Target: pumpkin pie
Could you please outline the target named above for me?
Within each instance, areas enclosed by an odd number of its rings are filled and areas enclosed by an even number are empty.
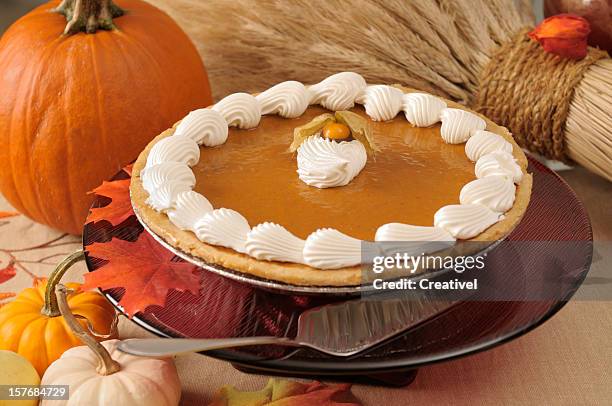
[[[520,221],[528,205],[532,183],[525,156],[506,129],[456,103],[400,86],[369,85],[356,73],[342,71],[310,87],[290,80],[256,95],[236,92],[212,106],[195,111],[151,141],[135,162],[131,185],[133,208],[149,230],[179,250],[211,264],[274,281],[307,286],[348,286],[361,284],[361,241],[463,241],[495,242],[506,237]]]

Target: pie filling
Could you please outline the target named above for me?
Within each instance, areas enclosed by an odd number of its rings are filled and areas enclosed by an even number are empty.
[[[308,122],[314,117],[328,111],[322,108],[312,106],[299,118],[289,119],[273,116],[264,117],[254,130],[230,129],[227,141],[220,147],[202,148],[199,162],[192,168],[196,178],[194,190],[205,196],[213,206],[230,208],[242,214],[252,226],[268,221],[282,225],[290,232],[303,239],[319,228],[333,228],[358,239],[373,240],[376,230],[383,224],[395,222],[432,227],[435,212],[443,206],[459,203],[460,189],[468,182],[475,179],[474,165],[466,156],[463,145],[446,144],[440,137],[440,124],[427,128],[415,128],[400,115],[389,122],[371,122],[372,132],[380,151],[369,157],[363,171],[348,184],[340,187],[321,189],[309,186],[298,179],[296,154],[287,152],[293,138],[293,129]],[[352,110],[365,116],[363,108],[357,107]]]

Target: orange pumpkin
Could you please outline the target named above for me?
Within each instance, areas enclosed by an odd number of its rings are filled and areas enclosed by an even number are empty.
[[[39,282],[34,288],[27,288],[20,292],[14,300],[0,308],[0,350],[7,350],[15,352],[28,359],[41,376],[50,364],[61,356],[67,349],[81,345],[81,341],[74,335],[70,327],[60,312],[55,294],[55,288],[65,271],[75,262],[84,258],[80,251],[63,261],[47,281]],[[94,331],[105,335],[114,333],[112,328],[115,316],[114,308],[103,296],[96,292],[89,291],[78,293],[71,293],[68,298],[68,303],[72,313],[88,320]],[[65,285],[70,289],[78,290],[80,285],[76,283],[69,283]]]
[[[192,110],[213,103],[205,69],[197,51],[187,36],[167,14],[140,0],[120,0],[115,3],[109,0],[80,0],[81,7],[73,9],[76,0],[64,0],[61,5],[63,15],[57,9],[59,2],[55,1],[42,5],[20,19],[0,39],[0,173],[0,191],[14,207],[34,220],[74,234],[80,233],[92,198],[88,192],[132,161],[152,138]]]

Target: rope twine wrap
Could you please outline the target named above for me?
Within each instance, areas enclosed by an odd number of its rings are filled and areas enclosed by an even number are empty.
[[[523,147],[552,159],[567,161],[564,137],[565,123],[569,112],[575,89],[590,66],[598,60],[608,56],[605,51],[590,48],[587,57],[578,61],[561,57],[545,52],[537,41],[530,39],[527,34],[530,29],[524,29],[497,50],[482,72],[474,108],[492,120],[509,128],[518,144]]]

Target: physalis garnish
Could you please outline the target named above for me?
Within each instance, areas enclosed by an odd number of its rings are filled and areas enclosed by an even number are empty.
[[[348,111],[337,111],[334,115],[327,113],[320,115],[316,117],[308,123],[294,129],[294,138],[292,143],[289,148],[290,152],[295,152],[305,139],[313,135],[320,134],[324,137],[338,141],[352,138],[362,143],[370,156],[378,150],[374,142],[369,123],[367,119],[355,113]]]

